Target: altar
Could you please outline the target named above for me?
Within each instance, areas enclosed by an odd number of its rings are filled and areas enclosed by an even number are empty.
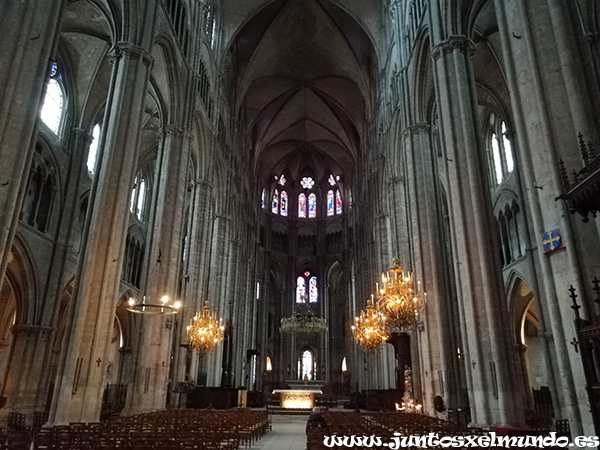
[[[300,388],[284,389],[277,389],[273,390],[272,394],[280,394],[281,407],[285,409],[313,409],[315,394],[322,394],[322,390],[311,387],[301,386]]]

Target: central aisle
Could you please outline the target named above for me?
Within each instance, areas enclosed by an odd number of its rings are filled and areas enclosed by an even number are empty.
[[[305,431],[308,415],[272,415],[272,430],[250,448],[253,450],[306,450],[306,435]]]

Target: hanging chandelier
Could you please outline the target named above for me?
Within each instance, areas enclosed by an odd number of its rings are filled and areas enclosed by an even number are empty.
[[[300,304],[297,309],[296,312],[289,317],[281,319],[280,326],[280,330],[285,333],[300,335],[305,335],[321,333],[327,330],[328,326],[326,320],[315,315],[307,304]]]
[[[191,320],[187,328],[188,337],[190,344],[190,348],[196,349],[200,353],[205,353],[211,351],[219,342],[223,341],[225,328],[222,324],[222,320],[217,320],[211,313],[208,301],[205,301],[202,311],[197,313]]]
[[[129,298],[127,310],[133,313],[142,314],[174,314],[178,313],[182,305],[180,301],[171,302],[169,296],[164,295],[158,303],[155,303],[147,299],[146,296],[143,296],[141,302],[132,297]]]
[[[409,325],[417,318],[420,313],[424,312],[425,307],[426,293],[423,294],[423,299],[419,294],[420,281],[415,291],[413,276],[410,272],[404,272],[400,265],[399,260],[395,258],[393,267],[389,269],[388,275],[382,274],[382,282],[381,289],[377,283],[377,293],[375,294],[377,302],[376,308],[386,317],[386,324],[388,328],[401,328]]]
[[[352,326],[352,336],[355,341],[363,351],[373,351],[378,350],[382,342],[387,340],[389,336],[385,326],[386,318],[382,313],[375,308],[372,300],[369,300],[364,311],[361,311],[360,316],[355,317],[355,325]]]

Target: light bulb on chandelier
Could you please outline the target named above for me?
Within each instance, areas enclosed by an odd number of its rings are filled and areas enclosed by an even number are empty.
[[[129,297],[127,310],[133,313],[142,314],[174,314],[178,313],[182,306],[181,300],[171,303],[169,296],[163,295],[160,300],[160,302],[153,302],[145,296],[139,301],[133,297]]]

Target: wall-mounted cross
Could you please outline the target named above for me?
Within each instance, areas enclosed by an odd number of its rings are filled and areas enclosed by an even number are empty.
[[[570,343],[572,345],[573,345],[576,352],[577,353],[579,353],[578,348],[579,348],[579,344],[578,340],[574,337]]]
[[[579,310],[582,307],[578,305],[576,300],[577,298],[576,289],[571,285],[569,289],[570,295],[569,295],[572,300],[573,304],[571,307],[575,312],[576,318],[578,320],[580,319]]]
[[[471,364],[473,368],[474,370],[477,363],[473,360],[472,360]]]
[[[103,361],[99,358],[97,360],[96,359],[97,367],[99,367],[101,362]]]

